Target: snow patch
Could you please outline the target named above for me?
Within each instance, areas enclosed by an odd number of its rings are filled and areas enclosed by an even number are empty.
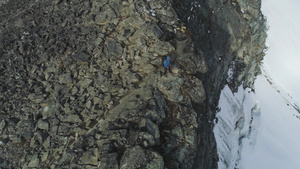
[[[250,89],[244,89],[240,86],[237,93],[233,93],[227,85],[226,85],[224,89],[222,90],[219,103],[220,111],[216,116],[217,120],[215,126],[214,131],[217,144],[217,148],[220,160],[218,164],[220,169],[225,169],[240,168],[240,155],[244,139],[248,139],[250,143],[254,146],[257,133],[256,128],[258,128],[259,124],[260,109],[257,103],[254,102],[252,96],[253,94]]]

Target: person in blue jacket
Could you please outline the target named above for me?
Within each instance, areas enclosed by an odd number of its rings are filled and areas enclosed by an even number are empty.
[[[171,73],[172,73],[171,69],[170,56],[167,56],[167,58],[164,62],[165,70],[164,75],[166,75],[167,71]]]

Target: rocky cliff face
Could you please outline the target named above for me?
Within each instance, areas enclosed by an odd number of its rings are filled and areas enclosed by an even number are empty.
[[[21,0],[23,1],[2,1],[0,8],[0,40],[1,73],[0,80],[0,117],[0,167],[7,168],[15,167],[50,168],[180,168],[216,168],[217,159],[212,129],[216,101],[222,87],[227,81],[234,90],[242,81],[246,85],[250,85],[258,71],[257,66],[263,55],[265,33],[263,25],[264,21],[259,8],[260,2],[254,1],[250,5],[240,2],[216,3],[218,2],[170,1],[107,0],[97,1],[66,0],[46,1]],[[162,63],[166,54],[171,56],[173,73],[163,77],[164,69]],[[233,74],[228,78],[229,67]]]
[[[208,67],[208,73],[196,76],[202,80],[207,96],[205,103],[204,109],[199,110],[200,117],[202,125],[200,123],[200,143],[197,158],[195,164],[196,168],[216,168],[217,157],[215,147],[214,137],[211,133],[214,125],[215,114],[218,110],[217,106],[221,90],[227,83],[233,92],[241,85],[252,88],[253,81],[260,72],[259,65],[264,56],[266,33],[265,19],[260,10],[261,4],[261,0],[253,0],[249,1],[243,0],[235,0],[217,1],[207,0],[197,1],[191,0],[185,1],[175,0],[173,5],[181,19],[186,22],[193,35],[193,39],[196,49],[202,50]]]

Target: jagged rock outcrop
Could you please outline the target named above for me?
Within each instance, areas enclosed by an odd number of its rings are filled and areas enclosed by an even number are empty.
[[[214,125],[215,114],[218,110],[217,106],[221,90],[227,83],[233,92],[241,85],[252,88],[255,77],[260,73],[259,65],[264,56],[266,35],[266,30],[265,19],[260,10],[261,4],[261,0],[232,0],[216,1],[210,0],[198,1],[190,0],[184,1],[178,0],[174,0],[173,5],[181,20],[187,23],[187,26],[193,34],[193,41],[196,47],[204,53],[205,62],[207,63],[208,70],[206,74],[197,76],[203,83],[207,98],[204,105],[199,107],[198,113],[200,114],[201,123],[199,127],[199,148],[197,157],[194,168],[217,168],[217,163],[218,159],[215,147],[216,146],[212,132]]]
[[[185,27],[168,1],[109,0],[95,1],[74,0],[36,1],[32,0],[12,1],[1,3],[0,9],[1,27],[0,32],[1,74],[0,92],[1,119],[0,126],[0,167],[5,168],[130,168],[192,168],[198,144],[198,132],[197,113],[193,107],[204,102],[206,95],[201,80],[195,76],[207,71],[203,52],[194,50],[194,46],[190,35],[185,32]],[[164,69],[162,63],[165,55],[170,55],[174,73],[163,76]]]

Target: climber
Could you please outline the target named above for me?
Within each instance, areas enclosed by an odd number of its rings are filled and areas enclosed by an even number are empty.
[[[170,56],[167,56],[167,58],[164,62],[165,70],[164,75],[166,75],[167,71],[171,73],[172,73],[171,68],[170,60]]]

